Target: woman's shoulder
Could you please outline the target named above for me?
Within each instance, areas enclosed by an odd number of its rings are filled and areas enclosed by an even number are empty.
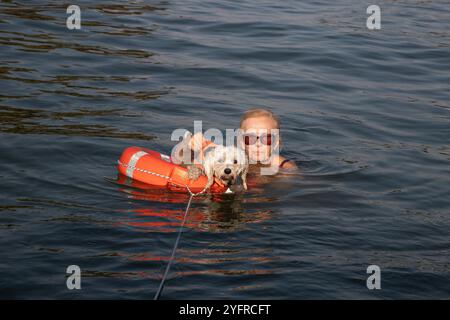
[[[294,161],[290,159],[288,159],[280,155],[276,157],[278,158],[273,160],[277,161],[275,163],[279,162],[278,163],[279,167],[285,169],[298,169],[298,168]]]

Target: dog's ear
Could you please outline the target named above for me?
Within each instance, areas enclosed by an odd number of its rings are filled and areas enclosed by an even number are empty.
[[[208,179],[207,186],[206,184],[205,189],[209,189],[212,185],[214,182],[214,158],[212,157],[206,157],[204,160],[203,164],[203,168],[204,172]]]
[[[238,161],[241,165],[241,169],[239,173],[239,174],[241,177],[243,186],[246,191],[247,189],[247,174],[249,169],[249,165],[247,157],[244,151],[240,150],[239,150],[237,156],[238,154]]]
[[[248,189],[247,184],[247,178],[248,168],[248,164],[246,164],[243,169],[240,175],[241,177],[243,186],[246,191]]]

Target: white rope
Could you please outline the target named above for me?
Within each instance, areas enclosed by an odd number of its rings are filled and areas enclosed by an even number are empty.
[[[158,300],[164,287],[165,282],[171,266],[173,261],[175,257],[176,250],[178,246],[181,236],[181,234],[185,224],[187,216],[193,197],[200,195],[206,191],[206,187],[201,191],[197,193],[193,193],[189,187],[185,184],[184,186],[187,190],[189,192],[190,196],[186,209],[184,213],[183,219],[179,229],[177,237],[169,260],[157,291],[154,297],[154,300]],[[153,175],[167,179],[171,183],[175,185],[179,185],[172,181],[171,177],[156,173],[148,170],[142,169],[122,163],[122,162],[118,161],[118,164],[133,170],[138,170],[138,171]]]
[[[163,178],[167,179],[169,182],[176,186],[178,186],[185,187],[192,197],[193,196],[197,196],[204,193],[205,192],[207,188],[206,187],[201,191],[197,193],[193,193],[190,188],[186,184],[182,185],[174,182],[173,181],[171,177],[153,172],[148,170],[142,169],[132,166],[126,165],[128,164],[123,163],[118,160],[118,164],[123,166],[127,168],[130,168],[134,170],[138,170],[138,171],[157,176]]]
[[[172,263],[174,259],[176,250],[178,246],[182,231],[185,224],[187,215],[191,204],[192,198],[195,196],[191,193],[186,209],[184,215],[182,223],[180,226],[178,233],[172,252],[170,259],[167,265],[162,279],[153,300],[158,300],[162,291],[164,287],[165,281],[169,272]]]
[[[168,176],[167,176],[160,174],[147,170],[128,165],[123,163],[118,160],[118,164],[123,166],[127,168],[131,168],[131,169],[135,170],[149,174],[164,178],[170,180],[172,179]]]

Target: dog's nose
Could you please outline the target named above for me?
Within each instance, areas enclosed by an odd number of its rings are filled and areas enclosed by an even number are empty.
[[[232,170],[230,168],[226,168],[225,170],[224,168],[224,173],[226,174],[230,174]]]

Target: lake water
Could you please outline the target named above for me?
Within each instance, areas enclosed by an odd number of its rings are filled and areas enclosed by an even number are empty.
[[[296,161],[302,173],[238,195],[195,198],[161,299],[310,299],[450,298],[450,7],[448,1],[316,1],[95,1],[75,1],[81,7],[81,30],[66,29],[66,5],[58,1],[9,1],[0,1],[0,297],[27,299],[152,299],[172,250],[188,197],[136,189],[116,183],[116,162],[125,147],[135,144],[168,154],[175,143],[169,137],[175,128],[193,129],[193,120],[202,120],[204,128],[237,128],[242,113],[252,106],[270,107],[282,120],[283,155]],[[66,289],[66,267],[77,264],[82,270],[81,290]],[[367,8],[371,3],[381,6],[381,30],[366,29]],[[367,266],[376,264],[381,270],[381,290],[367,290]]]

